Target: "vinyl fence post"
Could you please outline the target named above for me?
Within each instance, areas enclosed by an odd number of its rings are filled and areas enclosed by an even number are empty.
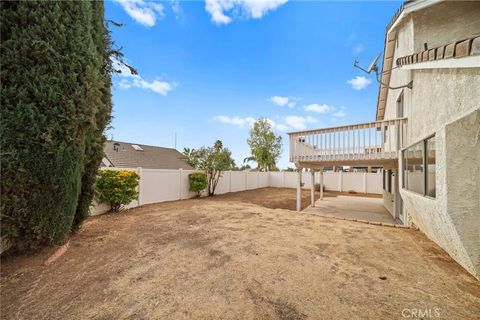
[[[367,191],[367,174],[369,173],[365,172],[364,175],[363,180],[364,178],[364,192],[366,195]]]
[[[183,174],[183,170],[181,167],[179,170],[179,199],[182,200],[182,186]]]
[[[141,186],[142,182],[142,167],[137,167],[137,173],[139,176],[139,181],[137,189],[138,195],[138,200],[137,202],[139,207],[143,202],[142,199],[142,190]]]
[[[342,179],[343,171],[340,171],[339,174],[339,192],[342,192],[342,183],[343,183]]]

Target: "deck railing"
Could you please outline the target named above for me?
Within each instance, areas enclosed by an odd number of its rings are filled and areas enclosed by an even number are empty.
[[[325,162],[341,160],[363,160],[386,159],[396,159],[398,156],[398,151],[402,147],[407,119],[405,118],[399,118],[397,119],[385,120],[366,123],[327,128],[289,133],[290,151],[290,162]]]

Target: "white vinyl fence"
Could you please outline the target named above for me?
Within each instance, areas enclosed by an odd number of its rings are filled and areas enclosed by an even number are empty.
[[[195,197],[195,193],[189,191],[188,175],[197,170],[171,170],[138,168],[134,169],[116,168],[101,168],[112,170],[129,170],[137,172],[141,176],[138,188],[139,196],[138,201],[132,201],[126,208],[132,208],[142,205],[167,201],[187,199]],[[259,172],[237,171],[227,171],[222,174],[216,189],[216,194],[220,194],[270,187],[296,188],[297,172]],[[352,191],[360,193],[382,193],[382,174],[376,173],[357,173],[327,172],[323,174],[324,189],[334,191]],[[110,209],[108,205],[93,203],[91,210],[92,215],[104,213]],[[311,176],[309,172],[302,172],[302,178],[303,188],[310,188],[311,182]],[[320,172],[315,174],[315,183],[319,184]]]

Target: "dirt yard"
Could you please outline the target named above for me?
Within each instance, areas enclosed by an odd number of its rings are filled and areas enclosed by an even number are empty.
[[[90,218],[79,232],[71,237],[69,250],[54,263],[45,267],[44,262],[52,252],[52,247],[34,255],[3,259],[1,274],[1,314],[3,319],[400,319],[416,310],[427,310],[433,319],[477,319],[480,314],[480,284],[460,267],[445,253],[418,231],[371,225],[327,218],[276,208],[281,207],[293,208],[295,190],[268,188],[211,198],[179,201],[146,206],[115,215],[106,215]]]

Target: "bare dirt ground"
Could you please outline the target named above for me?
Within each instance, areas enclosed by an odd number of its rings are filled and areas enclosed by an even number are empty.
[[[281,209],[265,208],[294,204],[295,190],[269,188],[210,198],[179,201],[145,206],[115,215],[109,214],[90,218],[79,232],[71,237],[68,252],[47,267],[43,264],[53,249],[45,249],[40,253],[3,259],[1,274],[1,314],[3,319],[402,319],[402,315],[411,315],[412,310],[429,310],[432,319],[478,319],[480,312],[480,284],[460,267],[443,251],[418,231],[371,225],[332,219]]]

